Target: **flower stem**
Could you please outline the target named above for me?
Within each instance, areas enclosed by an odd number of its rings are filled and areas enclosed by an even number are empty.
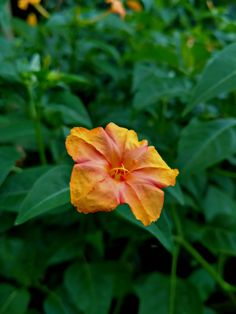
[[[221,275],[219,276],[223,276],[224,269],[224,265],[226,260],[226,256],[222,253],[220,253],[218,259],[218,265],[217,263],[218,273]]]
[[[229,292],[236,292],[236,287],[233,286],[224,281],[224,280],[215,270],[192,246],[191,244],[182,237],[180,236],[174,236],[174,240],[178,243],[182,245],[201,265],[215,280],[220,286],[224,291]]]
[[[38,148],[40,160],[43,165],[47,164],[47,162],[45,152],[45,148],[42,133],[40,118],[39,117],[34,99],[31,87],[28,87],[28,90],[30,102],[30,111],[31,117],[33,121],[35,132],[35,136]]]
[[[34,4],[35,9],[40,13],[43,17],[48,18],[50,17],[50,15],[47,11],[42,5],[38,4]]]
[[[218,168],[215,172],[220,175],[232,178],[236,178],[236,173],[230,171],[219,169]]]
[[[99,15],[94,17],[95,18],[87,19],[88,20],[79,19],[79,21],[80,25],[85,26],[94,24],[102,20],[107,17],[107,16],[111,14],[108,10],[107,12],[105,12]]]
[[[184,247],[199,263],[215,280],[224,291],[230,294],[231,299],[232,297],[231,293],[236,291],[236,287],[233,286],[224,281],[224,280],[218,272],[206,261],[190,243],[186,240],[184,236],[182,227],[181,222],[177,213],[174,207],[172,209],[172,215],[174,222],[176,226],[178,236],[174,236],[175,243],[176,242]],[[172,269],[173,267],[174,259],[175,257],[173,255]]]
[[[176,210],[175,206],[172,206],[171,209],[171,213],[176,227],[177,233],[179,236],[184,237],[183,231],[182,228],[181,222],[177,213]]]
[[[169,304],[169,314],[174,314],[174,309],[176,292],[176,288],[177,278],[176,274],[177,268],[177,264],[179,253],[179,245],[177,242],[175,249],[173,253],[172,261],[171,274],[170,287]]]

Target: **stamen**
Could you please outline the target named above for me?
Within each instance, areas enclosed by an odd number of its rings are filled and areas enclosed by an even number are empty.
[[[109,172],[113,179],[114,178],[116,180],[124,180],[126,176],[129,172],[124,166],[125,165],[121,164],[121,167],[116,167],[111,169]]]

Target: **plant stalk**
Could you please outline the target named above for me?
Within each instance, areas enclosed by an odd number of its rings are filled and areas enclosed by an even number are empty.
[[[38,4],[34,4],[35,9],[45,18],[47,19],[51,16],[50,15],[48,12],[42,5]]]
[[[41,123],[34,99],[32,91],[32,90],[29,86],[28,90],[30,101],[30,111],[31,117],[33,121],[35,132],[35,136],[38,148],[39,155],[40,159],[42,165],[46,165],[47,163],[45,151],[45,148],[42,133]]]
[[[229,292],[236,292],[236,287],[233,286],[224,281],[224,280],[214,269],[192,246],[192,245],[183,238],[179,236],[174,236],[174,240],[178,243],[182,245],[201,265],[215,280],[220,286],[224,291]]]
[[[177,243],[173,254],[172,261],[171,273],[170,286],[169,305],[169,314],[174,314],[175,302],[176,293],[177,275],[176,276],[177,269],[177,265],[179,253],[179,248],[180,250],[179,244]]]

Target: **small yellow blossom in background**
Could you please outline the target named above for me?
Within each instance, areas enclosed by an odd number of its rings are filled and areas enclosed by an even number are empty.
[[[111,13],[115,13],[119,15],[120,15],[120,17],[124,19],[125,15],[126,15],[126,11],[124,7],[122,2],[119,0],[106,0],[106,3],[110,4],[111,6],[109,10]]]
[[[104,130],[101,126],[91,130],[80,127],[73,128],[66,140],[66,146],[68,153],[73,159],[75,163],[72,172],[70,184],[70,189],[71,203],[82,213],[108,212],[113,210],[120,204],[125,203],[129,205],[136,219],[140,220],[146,226],[159,218],[163,206],[164,198],[163,188],[175,185],[176,177],[179,172],[177,169],[171,169],[164,161],[153,146],[148,146],[147,140],[139,141],[136,133],[132,130],[120,127],[113,123],[109,123]]]
[[[143,10],[141,3],[137,1],[133,0],[128,0],[127,3],[127,7],[128,7],[132,10],[138,12]]]
[[[196,41],[196,39],[194,37],[190,36],[187,40],[187,42],[186,43],[188,48],[192,48],[194,45]]]
[[[209,0],[207,1],[206,2],[207,6],[209,10],[211,10],[215,8],[214,5],[213,1]]]
[[[40,4],[41,0],[19,0],[17,4],[20,9],[23,10],[27,10],[29,5],[32,4],[30,5],[35,5]]]
[[[26,18],[27,23],[31,26],[36,26],[38,23],[37,17],[35,13],[31,13],[27,16],[27,20]]]
[[[49,18],[50,15],[44,7],[40,4],[41,0],[18,0],[18,4],[17,2],[18,7],[22,10],[27,10],[29,5],[31,5],[45,18]]]

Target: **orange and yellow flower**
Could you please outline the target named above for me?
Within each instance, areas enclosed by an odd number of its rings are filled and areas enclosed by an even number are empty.
[[[40,0],[18,0],[18,4],[17,2],[18,7],[22,10],[27,10],[29,5],[31,4],[32,5],[36,5],[40,3],[42,1]]]
[[[142,9],[142,6],[140,2],[135,0],[128,0],[127,2],[127,6],[132,10],[137,12],[142,11],[143,7]]]
[[[30,13],[27,17],[27,19],[26,20],[29,25],[34,27],[35,26],[39,23],[38,22],[37,17],[35,13]]]
[[[43,17],[48,18],[49,18],[50,15],[46,9],[40,4],[41,0],[18,0],[17,4],[20,9],[23,10],[27,10],[29,5],[32,5]],[[28,24],[32,25],[33,26],[37,24],[37,23],[37,18],[35,14],[33,18],[33,14],[35,13],[31,13],[27,20]],[[35,23],[36,21],[36,24],[33,23]]]
[[[71,130],[71,134],[66,138],[66,147],[69,154],[75,162],[71,176],[70,187],[71,201],[78,211],[84,213],[94,213],[100,211],[111,211],[116,208],[119,204],[127,203],[138,220],[141,220],[144,225],[148,225],[159,218],[163,206],[164,198],[164,193],[161,188],[175,185],[176,177],[179,173],[177,169],[171,169],[163,160],[153,146],[148,146],[147,140],[139,141],[136,133],[132,130],[120,127],[113,123],[109,123],[104,130],[101,126],[91,130],[80,127],[76,127]]]
[[[121,18],[124,18],[126,14],[126,11],[124,7],[122,2],[119,0],[106,0],[106,3],[110,4],[111,6],[109,10],[111,13],[115,13],[119,15],[120,15]]]

